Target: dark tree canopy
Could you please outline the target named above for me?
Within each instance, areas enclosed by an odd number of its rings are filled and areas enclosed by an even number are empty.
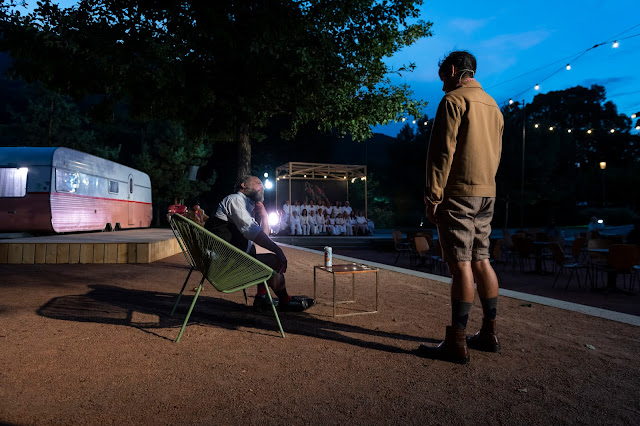
[[[355,140],[362,140],[371,135],[370,125],[385,123],[407,113],[417,116],[422,103],[414,100],[408,87],[391,85],[389,73],[409,71],[414,65],[392,71],[382,60],[422,37],[429,36],[431,23],[418,20],[420,0],[319,0],[301,1],[285,0],[186,2],[167,0],[83,0],[70,9],[61,9],[49,0],[42,0],[32,14],[23,17],[9,11],[9,1],[2,0],[3,20],[0,50],[8,51],[14,59],[14,72],[29,81],[40,81],[49,87],[77,97],[93,94],[102,96],[102,112],[119,102],[126,101],[135,117],[146,119],[165,119],[181,123],[189,136],[236,142],[239,148],[239,174],[250,171],[251,143],[274,118],[286,120],[285,136],[293,136],[305,123],[313,123],[319,131],[349,132]]]
[[[522,134],[523,118],[526,122],[524,199],[526,207],[525,221],[533,216],[538,216],[542,222],[554,215],[571,215],[575,213],[577,203],[591,202],[600,205],[604,204],[602,197],[603,173],[598,163],[606,161],[608,180],[608,202],[626,205],[636,205],[640,199],[638,172],[640,153],[640,138],[630,133],[632,123],[627,116],[618,114],[616,106],[606,99],[605,87],[594,85],[589,88],[578,86],[564,90],[537,95],[530,104],[525,105],[524,115],[521,104],[515,103],[504,108],[505,122],[502,159],[497,179],[499,197],[520,203],[522,151]]]

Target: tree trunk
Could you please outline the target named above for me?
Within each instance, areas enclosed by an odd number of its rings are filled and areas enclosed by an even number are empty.
[[[251,154],[250,131],[250,125],[247,123],[241,123],[238,127],[237,133],[238,155],[237,162],[238,160],[237,178],[251,174]]]

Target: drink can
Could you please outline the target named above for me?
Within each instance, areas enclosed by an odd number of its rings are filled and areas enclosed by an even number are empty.
[[[332,247],[326,246],[325,245],[324,250],[325,267],[331,267],[332,265]]]

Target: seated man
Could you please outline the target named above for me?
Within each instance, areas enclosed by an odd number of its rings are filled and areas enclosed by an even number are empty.
[[[219,204],[216,213],[205,223],[205,228],[241,250],[246,252],[275,271],[273,276],[268,280],[268,284],[279,298],[278,303],[279,310],[300,312],[315,304],[312,298],[289,296],[286,289],[284,274],[287,268],[287,260],[281,248],[268,237],[269,229],[266,209],[263,204],[264,198],[264,188],[260,179],[254,176],[245,176],[238,181],[235,188],[237,192],[226,197]],[[264,284],[260,284],[254,302],[254,308],[259,309],[270,308],[270,304]],[[272,252],[267,254],[257,254],[253,242]]]
[[[204,210],[200,208],[199,201],[195,200],[191,203],[191,210],[187,211],[186,217],[201,226],[204,226],[209,217],[206,215]]]

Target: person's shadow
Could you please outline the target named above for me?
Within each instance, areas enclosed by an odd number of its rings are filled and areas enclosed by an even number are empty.
[[[62,320],[111,324],[133,327],[164,339],[172,340],[153,331],[155,329],[181,327],[185,315],[193,298],[184,294],[173,318],[169,316],[177,296],[173,293],[168,293],[127,289],[106,285],[90,285],[91,290],[85,294],[63,296],[52,299],[38,309],[37,313],[42,316]],[[436,340],[404,334],[373,330],[357,326],[327,321],[306,313],[280,313],[285,333],[302,335],[355,345],[361,347],[394,353],[416,353],[392,345],[364,339],[371,336],[416,342],[436,343]],[[260,314],[253,311],[252,307],[217,297],[205,296],[201,294],[190,318],[190,323],[199,323],[234,330],[256,329],[256,332],[278,336],[274,315],[270,314]],[[362,337],[353,337],[357,333]]]

